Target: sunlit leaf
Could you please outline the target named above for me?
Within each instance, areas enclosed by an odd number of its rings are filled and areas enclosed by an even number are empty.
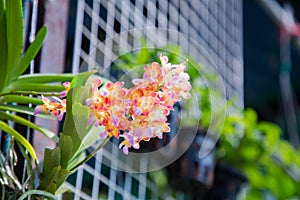
[[[22,7],[22,1],[20,0],[7,0],[6,3],[6,22],[7,30],[6,28],[7,40],[7,64],[8,68],[7,73],[9,82],[11,81],[9,80],[14,80],[17,75],[17,68],[19,64],[22,51],[23,39],[23,28]]]
[[[14,81],[17,83],[44,83],[59,82],[72,81],[75,75],[73,74],[25,74],[27,75],[23,75],[19,76],[18,80]]]
[[[11,103],[29,104],[31,103],[32,104],[38,105],[43,104],[42,100],[37,98],[30,97],[18,95],[6,95],[1,97],[0,98],[0,102]]]
[[[2,121],[0,121],[0,129],[6,132],[11,135],[21,144],[27,149],[32,158],[36,163],[37,159],[37,158],[34,150],[32,146],[22,135],[12,128]]]
[[[35,37],[35,39],[31,45],[29,47],[21,59],[17,69],[16,74],[18,76],[24,73],[27,68],[29,67],[30,63],[35,57],[42,46],[43,43],[47,33],[47,27],[45,26],[43,26],[39,31]]]
[[[59,138],[54,134],[56,133],[51,132],[51,131],[44,128],[42,128],[27,120],[23,118],[16,115],[11,114],[2,112],[0,112],[0,119],[3,119],[15,122],[19,124],[21,124],[31,128],[38,131],[47,137],[54,140],[56,142],[60,141],[59,140]]]
[[[43,84],[37,83],[23,83],[13,82],[5,91],[5,92],[16,91],[26,91],[43,92],[59,92],[64,90],[65,89],[63,85],[60,84],[58,85]]]
[[[7,43],[6,28],[6,24],[5,9],[6,11],[5,5],[5,1],[1,0],[0,1],[0,92],[5,85],[8,77],[7,70],[8,70],[7,61]]]

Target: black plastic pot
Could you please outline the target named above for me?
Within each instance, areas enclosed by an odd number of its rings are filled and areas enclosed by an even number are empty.
[[[238,193],[240,192],[242,187],[248,183],[248,179],[247,178],[243,172],[229,165],[226,165],[218,163],[215,168],[214,173],[214,180],[213,187],[209,190],[208,191],[205,197],[205,199],[210,200],[236,200],[237,198]]]
[[[199,152],[202,146],[205,135],[203,131],[198,131],[196,136],[193,142],[186,151],[177,161],[173,163],[168,167],[169,181],[171,185],[174,189],[189,193],[193,196],[193,199],[203,199],[207,189],[212,185],[213,179],[213,173],[215,165],[215,148],[202,158],[199,157]],[[189,134],[189,129],[182,129],[180,135]],[[179,141],[179,147],[181,144]]]

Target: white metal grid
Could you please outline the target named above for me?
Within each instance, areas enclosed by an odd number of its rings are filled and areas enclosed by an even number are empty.
[[[126,50],[139,47],[138,36],[144,36],[150,46],[162,46],[168,43],[180,45],[183,51],[197,58],[205,64],[210,61],[198,55],[200,51],[195,41],[201,45],[207,51],[218,67],[218,71],[225,80],[226,92],[228,96],[237,95],[241,97],[239,103],[243,107],[243,57],[242,34],[242,0],[236,0],[159,0],[78,0],[76,28],[73,59],[73,73],[77,72],[84,59],[89,55],[89,59],[85,61],[92,66],[108,67],[119,52],[114,48],[116,44]],[[112,168],[106,168],[107,172],[104,173],[102,159],[111,159],[111,165],[118,165],[120,161],[113,158],[120,152],[113,147],[111,151],[102,151],[97,154],[93,164],[86,164],[76,172],[76,181],[67,185],[74,191],[74,199],[98,199],[101,193],[108,199],[144,199],[148,198],[155,199],[171,197],[167,194],[159,194],[159,190],[151,181],[147,180],[147,174],[134,174],[122,173]],[[180,31],[183,35],[145,29],[147,27],[156,27]],[[92,180],[88,183],[83,179],[90,176]],[[133,29],[140,29],[136,32],[123,32]],[[89,187],[90,191],[83,188],[84,184]],[[120,33],[122,37],[112,37]],[[110,72],[106,68],[105,75]]]

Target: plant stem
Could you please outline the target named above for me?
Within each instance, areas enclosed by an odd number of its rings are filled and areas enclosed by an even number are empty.
[[[81,165],[84,163],[85,163],[91,159],[91,158],[95,156],[95,155],[100,149],[104,147],[107,142],[109,141],[112,136],[107,137],[96,149],[95,149],[83,160],[71,169],[70,170],[71,172],[75,170]]]

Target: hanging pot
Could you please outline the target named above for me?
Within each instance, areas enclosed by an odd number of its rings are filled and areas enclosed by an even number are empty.
[[[212,185],[213,179],[214,174],[213,173],[215,165],[215,148],[208,152],[208,154],[204,157],[200,157],[199,154],[201,147],[204,148],[203,143],[205,136],[206,132],[198,130],[197,134],[194,139],[191,145],[188,147],[186,152],[175,162],[171,164],[168,168],[170,184],[177,190],[193,193],[194,199],[202,199],[205,193],[206,189]],[[179,134],[183,137],[187,134],[190,134],[193,129],[185,128],[181,130]],[[182,147],[183,143],[178,141],[179,148],[186,148]],[[213,142],[213,138],[208,138],[211,139],[207,142]]]
[[[210,200],[236,200],[238,195],[242,188],[244,186],[248,183],[248,179],[247,178],[243,172],[229,165],[222,164],[218,163],[215,168],[214,173],[215,174],[214,179],[213,187],[207,192],[205,199]]]

